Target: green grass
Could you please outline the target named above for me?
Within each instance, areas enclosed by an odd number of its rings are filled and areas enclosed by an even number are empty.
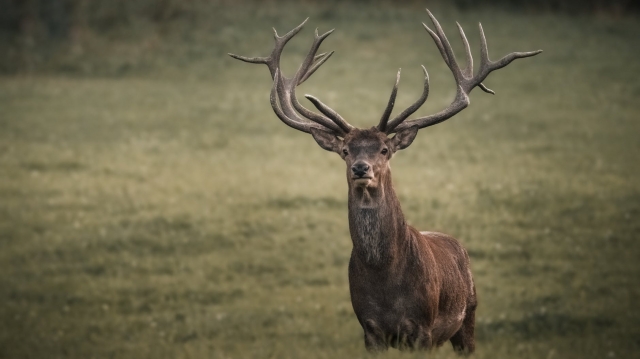
[[[367,358],[348,294],[347,265],[351,244],[348,232],[344,167],[338,156],[321,150],[309,136],[288,128],[278,121],[268,105],[269,79],[266,68],[236,62],[223,54],[265,55],[270,51],[271,25],[283,33],[311,15],[309,26],[292,43],[283,60],[289,74],[305,54],[313,28],[338,28],[323,46],[338,52],[299,92],[315,94],[357,126],[374,126],[386,103],[397,67],[404,68],[397,108],[407,107],[421,92],[420,63],[431,72],[432,96],[420,113],[434,113],[448,104],[454,93],[453,80],[420,23],[428,19],[418,6],[393,9],[289,5],[282,17],[275,6],[236,8],[201,15],[216,20],[200,30],[174,23],[157,49],[133,62],[131,73],[124,77],[61,76],[56,69],[36,75],[4,77],[0,85],[0,358]],[[393,159],[394,180],[407,218],[417,228],[443,231],[460,239],[470,253],[479,297],[476,358],[631,358],[640,351],[640,285],[639,114],[640,24],[636,19],[578,18],[550,15],[527,15],[485,10],[461,13],[444,7],[435,11],[456,46],[455,19],[465,27],[474,49],[478,49],[476,22],[482,20],[494,59],[509,51],[545,49],[537,58],[521,60],[493,74],[485,83],[498,93],[494,97],[474,90],[470,107],[452,120],[422,131],[412,146]],[[122,61],[116,50],[144,42],[144,34],[123,45],[121,40],[103,40],[112,47],[68,60],[79,69],[89,62],[111,74],[107,64]],[[439,359],[456,357],[449,345],[428,354]],[[401,354],[393,350],[381,357],[424,357],[425,353]]]

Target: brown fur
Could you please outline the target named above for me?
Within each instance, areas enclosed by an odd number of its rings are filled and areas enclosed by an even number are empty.
[[[365,130],[354,129],[342,140],[333,136],[327,136],[323,139],[314,136],[321,146],[339,153],[346,160],[349,189],[349,224],[353,247],[349,267],[349,280],[352,304],[356,315],[363,328],[366,349],[373,351],[385,350],[390,346],[401,349],[427,349],[441,345],[449,340],[458,352],[471,353],[474,349],[474,324],[477,301],[466,250],[453,238],[444,234],[432,232],[421,232],[406,224],[401,207],[392,185],[389,161],[394,152],[409,145],[416,134],[399,133],[392,140],[376,128]],[[357,163],[365,163],[371,167],[365,176],[373,178],[365,185],[353,173],[352,166]],[[386,147],[387,155],[381,152]]]

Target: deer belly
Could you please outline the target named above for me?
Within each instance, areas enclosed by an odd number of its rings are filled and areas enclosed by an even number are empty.
[[[377,338],[376,340],[398,348],[419,348],[426,349],[443,344],[460,329],[465,315],[465,307],[445,313],[437,311],[434,313],[428,309],[429,305],[425,300],[426,299],[401,291],[371,291],[365,296],[352,295],[354,310],[362,325],[366,335]],[[428,312],[432,312],[436,316],[430,319]]]

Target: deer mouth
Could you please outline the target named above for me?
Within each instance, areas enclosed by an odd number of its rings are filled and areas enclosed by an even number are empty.
[[[352,177],[352,181],[353,180],[355,184],[361,185],[365,185],[369,184],[372,180],[373,178],[368,176],[364,176],[362,177]]]

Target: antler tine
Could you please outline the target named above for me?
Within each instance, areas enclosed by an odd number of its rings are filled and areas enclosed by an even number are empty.
[[[487,47],[487,40],[484,35],[484,31],[482,28],[482,24],[478,23],[478,27],[480,31],[480,42],[481,46],[480,49],[481,63],[480,71],[476,77],[480,80],[484,80],[492,71],[500,69],[510,64],[514,60],[534,56],[542,52],[541,50],[522,52],[513,52],[504,56],[504,57],[497,61],[493,61],[489,60],[489,50]]]
[[[350,132],[353,128],[353,126],[346,122],[339,114],[316,98],[312,95],[306,94],[305,97],[314,104],[315,107],[325,115],[328,117],[346,133]]]
[[[451,66],[450,65],[449,59],[441,41],[437,34],[430,29],[425,23],[421,23],[425,29],[430,35],[434,41],[442,56],[447,66]]]
[[[461,38],[465,47],[465,52],[467,64],[466,68],[462,71],[462,72],[465,77],[469,77],[473,76],[473,59],[469,43],[466,37],[463,29],[460,24],[456,22]]]
[[[479,25],[481,46],[481,52],[480,67],[477,74],[473,75],[473,59],[468,41],[461,26],[457,23],[458,29],[464,45],[467,64],[465,69],[461,70],[456,61],[455,56],[442,28],[431,12],[427,9],[428,14],[434,24],[435,32],[430,29],[423,22],[423,25],[434,41],[445,62],[451,70],[457,85],[456,97],[446,109],[435,114],[404,122],[407,117],[423,104],[426,99],[425,93],[416,103],[402,113],[387,126],[386,133],[397,132],[413,126],[424,128],[441,122],[453,116],[468,106],[469,102],[468,94],[477,86],[487,93],[495,94],[482,83],[491,72],[506,66],[516,59],[538,55],[542,50],[527,52],[513,52],[494,62],[489,59],[487,43],[481,24]],[[428,84],[425,84],[425,92],[428,92]]]
[[[270,62],[266,64],[268,66],[273,78],[274,78],[276,70],[280,68],[280,58],[285,46],[294,36],[298,34],[309,19],[310,18],[306,18],[302,23],[284,35],[280,37],[277,33],[277,29],[273,28],[275,44],[274,50],[270,56]]]
[[[229,53],[230,56],[236,59],[246,62],[260,64],[266,64],[270,71],[272,79],[275,79],[276,70],[280,67],[280,57],[285,46],[303,27],[309,18],[307,18],[299,25],[284,35],[279,37],[275,28],[273,28],[275,44],[274,48],[268,57],[247,57]]]
[[[426,101],[428,97],[430,89],[429,78],[428,72],[425,67],[421,65],[425,76],[424,81],[423,93],[419,99],[413,104],[398,115],[390,122],[388,124],[386,128],[386,132],[389,133],[393,132],[394,129],[407,118],[420,108]]]
[[[380,131],[386,131],[387,125],[389,118],[394,106],[397,94],[400,77],[401,73],[401,69],[399,69],[397,75],[395,84],[393,88],[386,108],[381,118],[378,126],[377,126]]]
[[[306,73],[300,80],[298,84],[299,85],[303,83],[305,81],[325,62],[333,55],[334,51],[331,51],[331,52],[327,54],[325,53],[318,55],[314,58],[315,63],[308,69]],[[315,60],[319,59],[319,61]]]
[[[490,62],[488,52],[488,48],[486,38],[483,29],[482,25],[479,21],[478,25],[479,29],[479,35],[481,44],[481,48],[480,73],[482,73],[483,69],[487,69]]]
[[[483,70],[484,68],[485,70],[490,62],[488,55],[488,50],[486,38],[481,23],[478,23],[481,43],[481,55],[480,70],[479,75]],[[482,83],[480,83],[479,86],[484,92],[489,93],[495,95],[495,92],[487,87]]]
[[[427,12],[436,30],[437,37],[441,40],[442,47],[440,51],[444,50],[445,55],[448,59],[448,65],[454,76],[457,82],[463,78],[462,73],[458,65],[454,54],[450,44],[441,26],[437,20],[427,8]]]
[[[267,63],[269,59],[268,57],[248,57],[237,55],[230,53],[227,54],[234,58],[245,62],[252,63],[263,64],[267,64]]]
[[[470,79],[469,90],[470,92],[476,85],[486,92],[493,94],[495,94],[492,90],[488,89],[482,82],[492,71],[497,70],[506,66],[514,60],[520,58],[524,58],[537,55],[543,51],[539,50],[528,52],[515,52],[508,54],[499,60],[494,62],[489,59],[487,41],[481,23],[479,23],[479,29],[481,44],[481,59],[479,73],[472,79]]]
[[[464,77],[468,78],[473,76],[473,59],[470,48],[469,43],[466,37],[463,29],[460,24],[456,22],[458,28],[463,42],[464,43],[467,62],[467,67],[463,71]],[[495,94],[495,92],[484,85],[481,82],[478,86],[486,93]],[[481,37],[484,41],[484,45],[485,53],[486,55],[486,40],[484,38],[484,34],[482,31],[481,23],[480,28]]]
[[[328,59],[328,56],[324,53],[320,55],[316,55],[319,48],[322,43],[335,29],[330,30],[322,35],[318,35],[318,30],[316,27],[314,37],[314,41],[307,55],[294,76],[297,80],[295,85],[298,85],[304,81],[301,80],[305,77],[305,75],[307,79],[311,74],[309,72],[312,65],[318,65],[316,68],[323,63]]]
[[[305,117],[331,130],[337,134],[343,136],[347,133],[331,119],[331,120],[326,117],[309,110],[301,105],[297,99],[295,95],[295,89],[294,87],[291,97],[291,101],[295,109],[301,114]]]
[[[334,30],[334,29],[328,31],[322,35],[318,35],[318,31],[316,28],[314,36],[314,41],[305,59],[297,71],[293,78],[296,86],[302,83],[302,78],[306,76],[307,78],[313,73],[309,73],[311,65],[317,60],[320,60],[314,65],[318,65],[315,69],[319,67],[318,63],[323,64],[328,58],[328,56],[324,56],[320,57],[316,56],[317,51],[322,43]]]
[[[308,20],[308,18],[299,25],[281,37],[273,28],[275,45],[269,57],[246,57],[233,54],[229,54],[232,58],[251,63],[266,64],[274,81],[271,92],[270,101],[276,115],[287,125],[304,132],[310,133],[311,128],[318,128],[332,132],[338,135],[343,135],[352,128],[334,110],[326,111],[332,115],[328,118],[308,110],[300,104],[295,96],[295,87],[306,80],[325,62],[330,58],[333,52],[316,55],[321,43],[334,31],[331,30],[319,36],[316,28],[314,40],[307,56],[292,79],[283,76],[280,70],[280,58],[285,46],[302,28]],[[302,119],[299,114],[316,123],[311,123]]]
[[[326,52],[324,53],[323,53],[315,55],[314,60],[315,61],[319,60],[321,58],[327,54]]]

